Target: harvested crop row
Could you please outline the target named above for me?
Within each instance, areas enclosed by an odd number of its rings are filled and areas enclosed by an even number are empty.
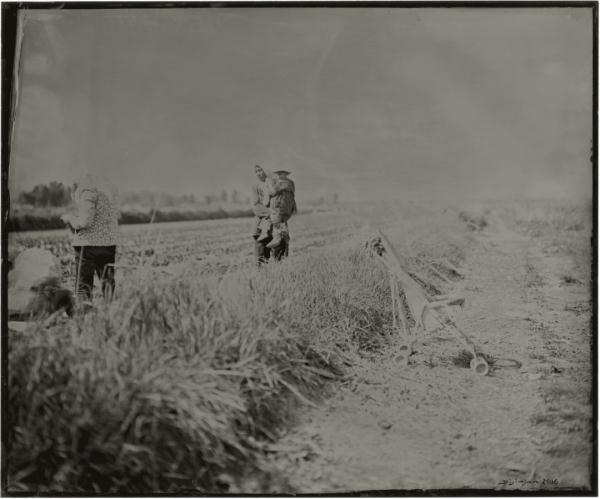
[[[117,264],[122,265],[144,265],[163,266],[182,263],[188,260],[202,260],[210,256],[231,259],[247,258],[252,255],[251,224],[246,220],[233,220],[228,222],[228,227],[216,226],[208,222],[177,224],[158,224],[132,228],[128,226],[122,227],[123,239],[117,254]],[[353,228],[345,217],[345,223],[341,223],[342,217],[334,213],[331,217],[298,216],[294,229],[294,251],[301,251],[321,244],[308,242],[304,239],[332,242],[349,233]],[[56,231],[52,233],[45,233],[10,234],[11,248],[22,248],[39,247],[51,251],[63,264],[65,277],[71,272],[73,256],[67,231]]]

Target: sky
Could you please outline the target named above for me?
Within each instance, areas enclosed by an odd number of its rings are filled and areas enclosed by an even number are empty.
[[[53,180],[68,182],[85,170],[101,171],[123,191],[146,190],[203,195],[234,189],[247,193],[254,181],[253,166],[258,163],[269,170],[290,169],[299,201],[337,192],[343,201],[404,198],[519,197],[587,197],[592,195],[591,153],[593,108],[593,17],[591,8],[228,8],[33,10],[24,13],[18,101],[8,185],[17,191]]]

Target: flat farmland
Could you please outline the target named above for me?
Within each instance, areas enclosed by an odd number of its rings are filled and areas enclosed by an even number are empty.
[[[500,491],[591,491],[590,469],[593,462],[592,352],[594,330],[591,279],[592,203],[545,202],[493,203],[465,208],[419,203],[350,206],[339,211],[299,215],[291,220],[291,256],[280,265],[252,266],[252,219],[123,226],[118,265],[157,269],[158,273],[141,272],[138,279],[117,278],[119,292],[110,303],[99,299],[89,314],[33,325],[27,332],[9,335],[9,490],[21,492],[159,492],[314,494],[427,489],[482,489]],[[364,245],[381,228],[393,246],[400,264],[432,302],[444,295],[461,295],[466,303],[457,314],[457,324],[491,368],[485,377],[472,372],[462,338],[443,327],[428,332],[414,327],[404,334],[393,323],[389,275]],[[68,278],[71,253],[67,231],[10,234],[11,251],[33,246],[48,248],[60,258]],[[407,333],[413,349],[405,366],[397,360]]]
[[[236,266],[251,261],[253,254],[253,239],[254,219],[248,218],[184,222],[169,222],[121,226],[121,243],[118,247],[117,258],[117,266],[147,266],[160,267],[188,262],[204,262],[208,265],[215,264]],[[325,245],[338,242],[352,234],[360,225],[360,219],[346,212],[322,212],[311,214],[302,214],[295,217],[289,222],[291,237],[290,253],[294,254]],[[69,268],[73,260],[69,231],[65,230],[52,230],[48,231],[32,231],[9,234],[9,246],[14,252],[23,248],[37,247],[49,250],[58,257],[65,270]]]

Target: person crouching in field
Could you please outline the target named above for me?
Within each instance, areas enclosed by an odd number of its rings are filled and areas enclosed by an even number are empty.
[[[72,199],[77,210],[77,214],[66,214],[60,217],[71,231],[72,237],[72,243],[75,253],[75,292],[77,297],[85,302],[91,300],[94,283],[94,273],[101,279],[103,295],[108,298],[112,296],[115,287],[114,268],[118,238],[118,222],[119,214],[117,204],[117,192],[115,187],[99,176],[91,174],[87,174],[78,182],[74,184]]]
[[[280,231],[280,237],[276,244],[269,244],[273,242],[272,225],[272,214],[280,210],[279,205],[284,203],[276,201],[271,205],[272,198],[277,196],[278,190],[278,179],[281,174],[271,174],[269,182],[267,182],[268,176],[261,166],[255,165],[255,171],[258,181],[252,188],[252,206],[256,219],[255,230],[253,236],[255,243],[255,255],[259,265],[268,261],[271,256],[278,261],[287,256],[289,251],[289,234],[285,231]],[[285,183],[289,191],[289,183],[291,183],[292,199],[295,188],[292,181],[286,178]],[[275,213],[275,223],[283,223],[280,217]],[[296,212],[296,206],[294,200],[292,212]],[[285,221],[290,218],[284,215]],[[281,213],[285,213],[284,209]]]

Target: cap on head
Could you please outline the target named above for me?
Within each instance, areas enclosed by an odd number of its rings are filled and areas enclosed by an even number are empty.
[[[292,173],[286,170],[278,170],[273,173],[280,175],[281,174],[288,175]]]

